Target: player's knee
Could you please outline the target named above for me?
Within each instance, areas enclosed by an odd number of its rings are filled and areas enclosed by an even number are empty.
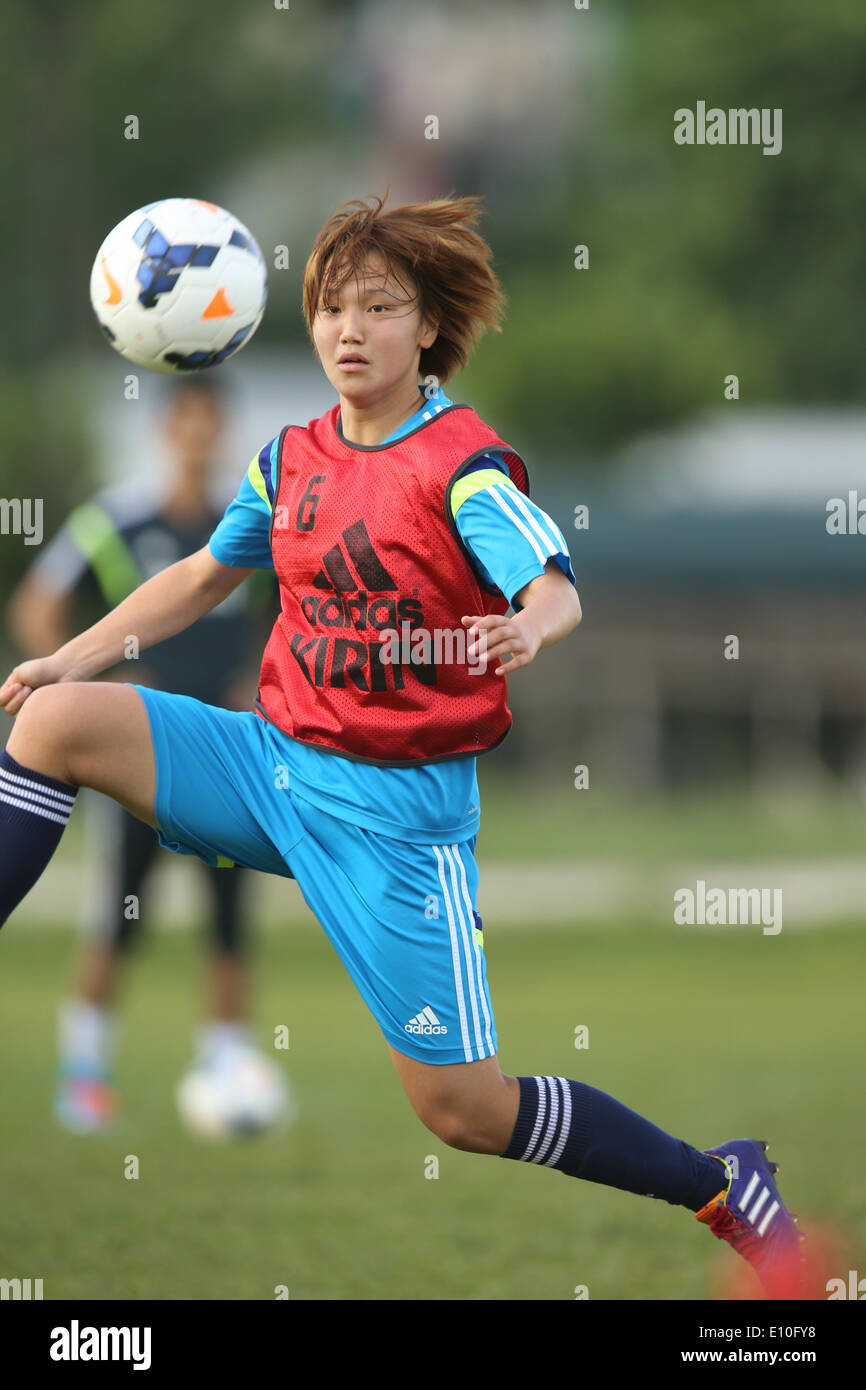
[[[71,708],[70,691],[61,685],[52,685],[37,688],[28,696],[16,718],[15,725],[7,745],[11,756],[26,766],[30,759],[42,763],[46,758],[57,759],[68,745],[67,738]],[[63,758],[63,767],[52,764],[51,769],[39,768],[63,780],[69,780],[67,759]]]
[[[470,1128],[463,1116],[457,1112],[446,1110],[437,1110],[425,1121],[430,1129],[445,1143],[450,1147],[466,1151],[472,1149]]]
[[[467,1152],[490,1153],[498,1152],[497,1137],[484,1122],[483,1115],[465,1113],[458,1108],[445,1106],[432,1110],[422,1118],[429,1129],[440,1139],[450,1147]]]
[[[62,731],[74,722],[82,703],[82,683],[59,683],[36,688],[27,698],[18,717],[29,723],[36,723],[47,732]]]

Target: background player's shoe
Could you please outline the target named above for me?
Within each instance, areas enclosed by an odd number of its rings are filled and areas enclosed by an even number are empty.
[[[736,1139],[704,1151],[726,1162],[730,1175],[728,1186],[696,1213],[696,1220],[708,1225],[715,1236],[726,1241],[753,1266],[770,1299],[797,1299],[805,1296],[805,1273],[800,1236],[793,1217],[786,1209],[773,1177],[779,1166],[766,1159],[767,1142],[748,1139]]]
[[[57,1118],[67,1129],[80,1134],[99,1132],[109,1128],[117,1118],[118,1102],[117,1091],[108,1073],[97,1068],[80,1066],[74,1067],[64,1065],[58,1078],[54,1109]]]
[[[67,1129],[80,1134],[99,1132],[110,1127],[118,1116],[118,1095],[113,1079],[112,1054],[116,1028],[112,1010],[75,998],[61,1002],[58,1014],[58,1027],[60,1059],[54,1101],[55,1116]]]

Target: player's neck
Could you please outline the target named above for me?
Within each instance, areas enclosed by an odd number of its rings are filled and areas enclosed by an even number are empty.
[[[163,514],[169,519],[181,523],[194,523],[202,519],[209,509],[209,499],[206,492],[195,482],[180,481],[169,491],[162,508]]]
[[[403,386],[369,406],[357,406],[342,396],[340,402],[340,425],[344,439],[349,443],[369,447],[381,443],[418,410],[422,397],[421,388],[416,381]]]

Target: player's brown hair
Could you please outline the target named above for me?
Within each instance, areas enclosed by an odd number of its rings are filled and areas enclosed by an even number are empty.
[[[465,366],[483,332],[488,328],[500,333],[506,298],[490,266],[492,251],[486,240],[474,230],[481,211],[480,197],[449,197],[383,210],[389,191],[383,197],[372,195],[373,208],[359,198],[341,204],[319,231],[305,268],[303,286],[303,311],[311,341],[313,321],[320,305],[353,274],[358,279],[371,252],[378,252],[397,281],[408,273],[417,288],[418,306],[422,317],[438,322],[438,335],[432,346],[420,351],[419,372],[422,377],[433,375],[444,382]]]

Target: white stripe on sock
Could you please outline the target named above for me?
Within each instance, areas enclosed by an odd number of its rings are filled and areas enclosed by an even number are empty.
[[[534,1150],[543,1124],[546,1109],[547,1088],[543,1086],[541,1077],[536,1075],[535,1079],[538,1090],[538,1109],[531,1137],[525,1151],[520,1157],[520,1161],[527,1161]]]
[[[533,1163],[543,1162],[545,1154],[549,1152],[556,1132],[560,1106],[559,1090],[550,1077],[544,1077],[550,1089],[550,1112],[547,1129],[543,1140],[537,1152],[532,1159]]]
[[[33,801],[26,801],[0,791],[0,801],[29,811],[33,814],[56,822],[65,826],[69,819],[70,812],[60,815],[48,810],[44,810]]]
[[[71,808],[74,802],[74,794],[70,794],[51,787],[44,783],[15,774],[0,766],[0,783],[6,782],[17,785],[10,787],[10,790],[21,789],[21,794],[25,794],[23,789],[31,789],[47,796],[60,803],[59,809],[66,805]]]
[[[559,1159],[564,1147],[570,1130],[572,1109],[570,1087],[567,1078],[558,1077],[553,1079],[559,1082],[562,1090],[563,1118],[561,1133],[555,1149],[551,1156],[544,1161],[547,1166],[555,1166]]]

